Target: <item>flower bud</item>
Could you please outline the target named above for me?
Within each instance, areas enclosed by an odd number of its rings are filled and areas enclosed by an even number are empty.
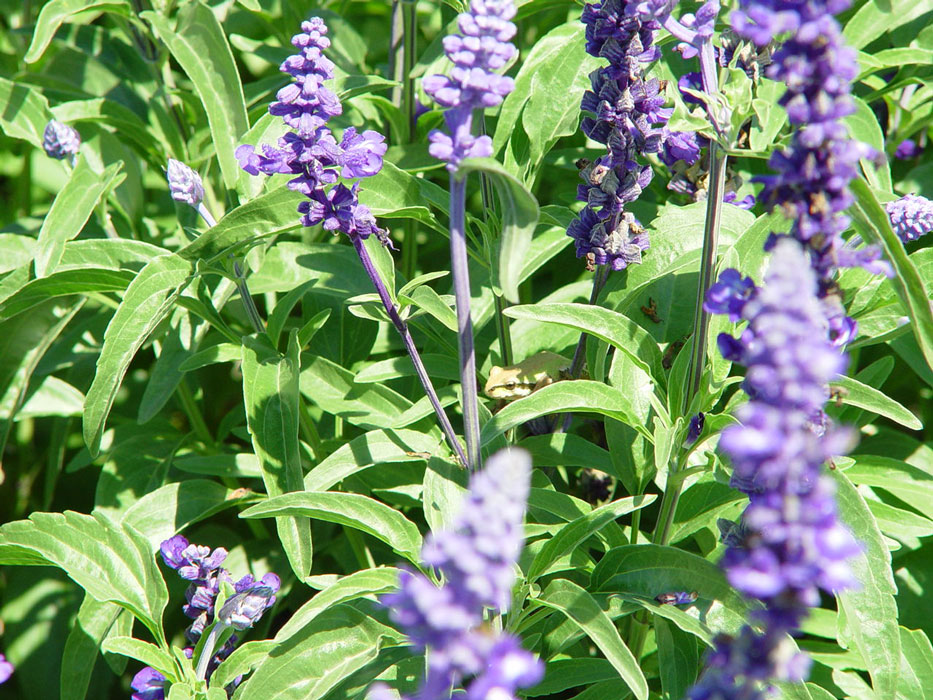
[[[196,208],[204,198],[204,190],[200,175],[188,166],[177,160],[169,158],[166,173],[171,195],[174,200],[184,203]]]
[[[218,619],[222,624],[231,626],[238,630],[243,630],[249,628],[259,620],[276,593],[270,586],[258,585],[248,590],[230,597],[223,605],[218,615]]]
[[[60,160],[74,156],[78,151],[81,141],[79,133],[73,128],[63,123],[53,119],[46,126],[43,136],[43,147],[48,156]]]

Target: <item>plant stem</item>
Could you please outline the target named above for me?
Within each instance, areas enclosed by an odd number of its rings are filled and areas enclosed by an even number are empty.
[[[466,180],[451,172],[450,183],[450,233],[451,265],[458,322],[458,333],[464,433],[467,447],[467,467],[474,471],[481,468],[480,444],[479,438],[480,434],[473,331],[470,313],[470,287],[465,228],[465,210]]]
[[[501,295],[494,294],[496,318],[501,361],[504,366],[508,366],[514,364],[509,322],[507,317],[503,314],[507,304]]]
[[[246,280],[238,261],[234,259],[233,266],[236,279],[236,286],[240,296],[247,316],[253,328],[254,332],[260,334],[265,332],[265,328],[263,320],[256,307],[248,288]],[[217,223],[202,201],[196,208],[197,212],[211,229]]]
[[[587,333],[581,332],[573,357],[570,369],[570,379],[578,379],[585,363],[585,349]],[[589,301],[589,305],[595,305],[611,271],[610,265],[600,265],[594,273],[593,284]],[[573,414],[567,414],[554,432],[563,433],[569,429]]]
[[[198,657],[195,673],[198,680],[205,680],[210,661],[213,656],[217,640],[221,633],[226,629],[226,626],[217,621],[212,627]]]
[[[183,378],[176,387],[176,391],[183,409],[195,434],[207,445],[213,445],[215,442],[199,410],[191,392]]]
[[[405,321],[400,317],[384,283],[375,267],[362,239],[353,235],[352,241],[364,268],[371,280],[381,300],[385,310],[400,336],[407,351],[423,388],[431,403],[442,429],[456,455],[464,464],[468,464],[467,457],[464,453],[453,428],[442,406]]]

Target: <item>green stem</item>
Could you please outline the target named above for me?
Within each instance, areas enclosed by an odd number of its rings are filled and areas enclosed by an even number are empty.
[[[193,430],[200,440],[207,445],[214,445],[214,440],[188,386],[183,378],[177,385],[176,390],[179,400]]]
[[[299,398],[299,422],[302,436],[308,444],[311,449],[312,455],[316,462],[322,461],[326,455],[321,439],[313,420],[310,415],[307,405],[303,397]]]
[[[509,319],[503,314],[507,304],[503,297],[497,294],[494,294],[496,318],[501,361],[503,365],[508,366],[514,364],[514,359],[511,340]]]

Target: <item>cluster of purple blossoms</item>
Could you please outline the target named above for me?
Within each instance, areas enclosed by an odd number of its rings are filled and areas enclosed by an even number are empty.
[[[60,160],[67,158],[73,159],[78,152],[81,142],[79,133],[72,127],[53,119],[46,125],[43,135],[43,148],[49,157]]]
[[[610,64],[590,73],[591,89],[584,93],[580,108],[591,115],[583,119],[581,128],[590,139],[607,146],[607,153],[580,170],[584,183],[578,186],[577,199],[587,204],[568,227],[567,234],[574,239],[577,257],[586,257],[589,265],[608,265],[615,271],[641,261],[641,253],[649,247],[648,235],[633,215],[624,211],[625,205],[636,200],[652,178],[652,166],[639,163],[639,157],[660,152],[668,134],[664,127],[673,110],[664,107],[665,99],[660,81],[655,78],[644,80],[644,65],[657,60],[661,52],[653,44],[655,33],[661,26],[653,20],[643,20],[638,11],[639,3],[632,0],[604,0],[584,5],[581,20],[586,26],[586,51],[593,56],[607,59]],[[693,143],[674,139],[671,145],[673,159],[692,157]]]
[[[275,603],[275,595],[282,583],[275,573],[266,573],[259,582],[249,573],[234,582],[230,574],[222,565],[228,553],[223,547],[212,550],[208,547],[189,543],[185,537],[177,535],[162,542],[160,552],[165,564],[178,572],[180,577],[191,582],[185,594],[187,603],[183,606],[183,613],[193,621],[184,634],[190,645],[183,650],[187,658],[192,658],[196,647],[206,629],[213,623],[240,630],[247,629],[257,622],[265,611]],[[145,667],[135,675],[131,685],[134,691],[131,700],[164,700],[166,678],[158,671],[150,667]],[[220,649],[204,651],[213,653],[206,667],[207,678],[233,650],[238,640],[233,634]],[[235,593],[227,598],[220,610],[215,611],[215,603],[223,583],[232,587]],[[229,690],[236,688],[236,680]]]
[[[369,209],[358,202],[359,182],[354,182],[350,187],[338,182],[338,173],[345,179],[368,177],[380,172],[387,147],[381,134],[370,130],[359,134],[354,127],[347,127],[339,144],[327,124],[329,119],[342,113],[341,101],[323,82],[334,78],[334,64],[322,53],[330,46],[325,23],[321,18],[313,17],[301,24],[302,33],[295,35],[290,42],[300,51],[284,60],[279,70],[294,77],[294,82],[278,91],[275,102],[269,106],[269,113],[280,117],[293,130],[278,140],[277,147],[264,144],[259,154],[252,145],[241,145],[236,150],[236,156],[243,170],[253,175],[289,174],[295,176],[287,186],[307,197],[299,206],[302,224],[309,227],[321,223],[326,231],[342,231],[352,238],[365,239],[374,234],[384,243],[388,242],[386,231],[379,228]]]
[[[492,155],[492,142],[488,135],[473,136],[472,121],[473,110],[498,106],[514,87],[513,79],[494,72],[505,67],[516,55],[516,50],[509,40],[516,34],[516,26],[510,21],[516,12],[513,0],[471,0],[469,11],[458,15],[458,28],[461,33],[446,36],[443,41],[445,53],[454,66],[448,75],[433,75],[423,79],[422,86],[427,94],[446,110],[444,116],[450,135],[435,129],[429,135],[429,152],[434,157],[447,162],[448,171],[455,172],[461,160],[471,157],[488,157]]]
[[[894,231],[905,244],[917,239],[933,230],[933,201],[919,195],[909,194],[894,201],[886,203],[885,207]]]
[[[869,146],[850,139],[842,119],[856,111],[850,94],[852,81],[858,73],[856,52],[845,44],[840,26],[833,15],[847,9],[851,0],[740,0],[740,9],[731,15],[732,27],[738,35],[760,46],[768,44],[779,35],[788,34],[765,71],[768,78],[787,84],[787,90],[780,100],[796,130],[788,147],[773,154],[769,162],[777,174],[758,178],[765,184],[759,199],[769,206],[780,206],[793,223],[790,234],[808,248],[812,265],[818,276],[821,297],[834,292],[833,276],[837,267],[862,266],[874,273],[889,273],[890,268],[879,259],[880,251],[872,246],[858,250],[844,245],[841,235],[850,223],[843,213],[854,201],[847,184],[859,175],[859,159],[875,156]],[[854,321],[843,317],[838,319],[842,326],[829,329],[832,336],[840,345],[854,334]],[[769,247],[778,236],[772,235]]]
[[[689,697],[693,700],[726,697],[759,698],[758,682],[769,679],[800,681],[808,674],[809,659],[793,650],[788,634],[797,630],[811,607],[819,605],[819,589],[831,592],[858,585],[846,560],[860,553],[860,545],[838,519],[834,482],[822,472],[822,465],[833,456],[846,452],[851,442],[851,432],[828,425],[822,409],[829,396],[828,382],[845,370],[846,358],[828,339],[826,300],[818,297],[818,278],[807,262],[807,253],[794,240],[777,241],[764,285],[759,288],[734,270],[727,270],[709,292],[705,306],[709,312],[728,314],[731,320],[747,320],[749,324],[738,339],[723,333],[718,339],[722,355],[747,367],[743,388],[751,399],[735,413],[740,422],[723,430],[719,444],[734,466],[732,484],[750,497],[740,523],[723,538],[727,547],[721,563],[732,586],[748,597],[762,601],[765,607],[753,614],[753,624],[734,639],[720,638],[708,660],[708,671]]]
[[[421,572],[404,571],[400,578],[400,591],[383,597],[382,602],[390,611],[391,619],[404,628],[415,647],[429,652],[427,676],[417,696],[418,700],[439,700],[449,697],[451,687],[471,678],[466,689],[466,700],[511,700],[517,689],[533,686],[543,677],[543,664],[532,654],[521,647],[519,639],[505,632],[498,632],[484,622],[484,610],[506,611],[509,607],[517,560],[523,545],[523,520],[530,482],[531,466],[529,455],[520,449],[502,450],[489,459],[485,468],[471,477],[469,493],[450,530],[430,534],[421,550],[424,564],[440,574],[442,583],[439,587]],[[391,696],[385,686],[375,686],[370,696],[371,700],[382,700]]]

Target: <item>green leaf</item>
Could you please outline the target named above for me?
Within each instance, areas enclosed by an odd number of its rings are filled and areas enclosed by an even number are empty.
[[[908,698],[917,693],[917,689],[933,688],[933,648],[929,639],[922,630],[910,630],[900,626],[901,655],[900,675],[898,681],[898,697]]]
[[[44,129],[52,117],[46,98],[39,91],[25,85],[16,83],[0,77],[0,128],[8,137],[24,140],[38,148],[42,148]]]
[[[849,377],[842,376],[837,380],[831,382],[831,386],[840,388],[844,390],[840,397],[844,404],[859,407],[890,419],[912,430],[919,430],[923,428],[921,421],[908,409],[882,392],[874,388]]]
[[[178,369],[183,372],[192,371],[207,366],[218,363],[235,362],[241,360],[242,354],[241,346],[230,343],[219,343],[204,350],[194,353],[180,364]]]
[[[92,673],[102,642],[115,627],[118,619],[125,611],[122,607],[113,603],[99,602],[88,594],[84,598],[67,639],[62,657],[61,681],[60,686],[61,700],[82,700],[86,697]]]
[[[529,567],[527,578],[531,583],[542,575],[559,559],[609,523],[630,512],[641,509],[654,502],[657,497],[653,494],[620,499],[595,509],[591,512],[576,519],[564,526],[540,549]]]
[[[56,416],[76,416],[82,413],[86,397],[80,391],[70,384],[54,376],[50,375],[44,378],[34,391],[30,388],[28,396],[16,415],[16,420],[21,420],[26,418]]]
[[[168,678],[175,678],[175,664],[172,656],[165,651],[152,644],[132,637],[119,636],[108,638],[101,647],[103,651],[119,654],[139,661],[159,671]]]
[[[227,190],[236,190],[239,168],[234,152],[249,126],[242,86],[233,56],[221,26],[211,9],[199,2],[182,5],[178,13],[176,26],[173,28],[167,18],[155,12],[148,11],[140,13],[140,17],[149,22],[193,83],[207,115],[213,144]]]
[[[114,163],[102,173],[95,171],[81,153],[78,158],[69,178],[63,188],[57,194],[50,210],[44,220],[39,233],[35,255],[35,275],[40,278],[48,276],[58,264],[62,256],[65,242],[74,238],[81,232],[98,202],[103,195],[122,181],[122,162]]]
[[[663,618],[655,617],[654,622],[654,629],[658,650],[658,659],[662,688],[666,697],[673,699],[685,697],[686,692],[696,681],[700,658],[699,650],[695,639]]]
[[[131,6],[124,0],[51,0],[42,7],[37,20],[31,43],[23,60],[27,64],[36,62],[44,53],[60,26],[76,14],[92,9],[99,9],[105,12],[112,12],[127,17],[132,14]]]
[[[116,526],[99,515],[88,515],[66,511],[62,513],[33,513],[28,520],[16,521],[0,526],[0,564],[44,563],[57,566],[98,601],[115,603],[129,609],[149,630],[160,643],[165,644],[161,623],[162,613],[168,601],[168,592],[147,542],[136,532]],[[23,552],[27,554],[28,560],[22,560]]]
[[[513,318],[528,319],[570,327],[588,333],[613,346],[628,355],[637,366],[646,372],[650,373],[655,381],[663,387],[667,381],[662,363],[662,354],[657,343],[647,331],[626,316],[602,307],[577,303],[558,303],[546,304],[540,303],[532,305],[514,306],[505,309],[505,315]]]
[[[185,286],[192,271],[189,263],[175,255],[159,256],[146,265],[129,285],[122,301],[107,328],[93,383],[88,391],[83,420],[84,438],[92,457],[98,453],[104,427],[118,389],[133,357],[159,323],[167,316],[181,290]]]
[[[356,384],[352,372],[322,357],[311,357],[301,371],[301,392],[326,412],[346,418],[349,422],[367,429],[390,428],[397,426],[398,416],[413,407],[409,401],[388,387],[380,384]]]
[[[885,153],[885,139],[876,116],[869,105],[863,100],[853,95],[856,111],[843,120],[848,127],[850,134],[853,139],[867,144],[878,153]],[[869,158],[861,158],[860,163],[862,170],[871,186],[876,189],[890,193],[892,189],[890,168],[887,157],[882,160],[883,165],[879,165]]]
[[[923,469],[903,461],[887,457],[871,455],[852,455],[856,463],[845,470],[847,478],[856,484],[884,489],[925,515],[933,520],[933,475]]]
[[[268,494],[273,497],[292,491],[302,491],[303,472],[299,448],[299,350],[295,332],[289,338],[288,352],[284,357],[278,353],[264,336],[244,336],[242,354],[243,388],[247,422],[255,453],[260,459],[264,483]],[[300,579],[309,574],[312,555],[310,523],[302,517],[280,517],[276,522],[278,532],[293,570]]]
[[[399,295],[400,300],[407,302],[426,312],[435,318],[451,331],[457,332],[457,317],[450,304],[446,301],[432,288],[426,285],[417,287],[411,294]]]
[[[248,247],[258,238],[275,235],[300,227],[297,205],[302,198],[300,194],[288,189],[285,184],[265,194],[251,200],[227,213],[215,226],[200,235],[197,239],[178,251],[179,256],[192,262],[200,260],[212,262],[241,248]]]
[[[438,437],[415,431],[404,430],[379,430],[370,432],[352,439],[315,466],[304,478],[304,490],[309,491],[326,491],[346,478],[376,465],[428,460],[437,451],[440,441]]]
[[[408,172],[401,170],[387,160],[378,174],[368,178],[362,183],[359,195],[359,201],[370,209],[374,216],[381,218],[407,218],[420,222],[439,232],[446,232],[445,228],[440,225],[432,212],[425,204],[421,180]]]
[[[885,257],[894,267],[895,275],[891,282],[909,314],[914,335],[928,365],[933,367],[933,311],[930,307],[929,296],[922,279],[899,239],[892,229],[889,218],[871,190],[863,180],[855,179],[850,185],[857,201],[858,215],[855,221],[860,231],[869,242],[880,243],[885,253]]]
[[[492,266],[493,286],[502,290],[503,295],[510,301],[518,303],[518,286],[521,280],[521,275],[531,244],[532,237],[539,218],[538,202],[527,188],[496,161],[490,158],[477,159],[471,158],[461,162],[458,172],[460,177],[465,177],[472,171],[482,172],[488,176],[495,187],[500,201],[503,219],[496,260]]]
[[[244,518],[282,516],[303,516],[355,528],[384,542],[412,562],[417,562],[421,546],[421,536],[416,526],[396,510],[370,497],[354,493],[332,492],[301,492],[272,497],[247,509],[239,515]]]
[[[876,698],[895,700],[901,657],[900,633],[898,629],[895,596],[897,590],[891,570],[891,556],[878,527],[864,500],[847,476],[838,469],[831,472],[838,486],[836,495],[841,519],[865,549],[864,556],[851,558],[849,564],[860,585],[860,589],[836,593],[841,614],[838,635],[840,643],[846,648],[855,648],[866,663]]]
[[[926,3],[913,0],[872,0],[862,5],[846,24],[843,32],[843,36],[847,44],[857,49],[863,48],[879,37],[917,18],[929,11],[929,7]]]
[[[244,502],[243,490],[233,490],[214,481],[203,479],[191,479],[168,484],[146,494],[127,509],[121,520],[144,535],[154,551],[166,539],[180,532],[190,525],[206,519],[219,512]],[[254,494],[247,492],[246,498],[255,498]]]
[[[631,592],[652,600],[657,594],[675,591],[697,591],[699,597],[696,604],[701,610],[710,609],[704,622],[727,633],[735,632],[744,624],[747,611],[747,603],[728,583],[722,570],[714,563],[692,553],[672,547],[649,544],[638,544],[614,548],[605,554],[592,572],[590,588],[596,592]],[[722,606],[714,615],[714,601]]]
[[[619,390],[598,382],[587,380],[558,381],[540,389],[528,396],[509,403],[486,423],[481,430],[481,441],[484,445],[506,431],[530,420],[547,414],[573,412],[597,413],[632,425],[650,439],[650,434],[633,412],[632,407]]]
[[[567,580],[559,579],[551,582],[536,602],[561,612],[576,624],[590,638],[616,670],[638,699],[648,700],[648,687],[646,679],[635,658],[623,641],[612,621],[595,600],[586,590]]]
[[[17,292],[0,302],[0,321],[6,320],[31,309],[49,299],[61,296],[97,292],[121,291],[127,288],[136,275],[128,271],[100,269],[76,269],[56,272],[49,276],[33,280],[22,287]]]
[[[574,133],[580,116],[580,103],[584,90],[589,87],[588,74],[600,66],[599,60],[585,53],[584,28],[577,20],[558,26],[536,41],[530,52],[522,59],[512,92],[506,97],[501,107],[493,140],[493,150],[496,154],[505,146],[514,132],[519,129],[520,118],[531,142],[542,139],[542,144],[535,149],[542,154],[548,151],[553,142],[549,140],[545,145],[543,140]],[[532,171],[537,169],[537,158],[525,165],[518,166]]]
[[[321,613],[337,605],[363,597],[372,598],[398,588],[400,570],[393,567],[382,567],[373,569],[365,569],[342,577],[334,583],[318,593],[300,607],[276,633],[275,641],[281,642],[298,633]]]
[[[320,614],[298,632],[272,648],[238,692],[239,700],[318,700],[352,674],[374,660],[383,646],[399,643],[401,635],[392,628],[347,605],[338,605]]]
[[[530,697],[548,696],[553,695],[574,687],[587,686],[604,681],[618,679],[618,674],[609,662],[600,658],[565,658],[549,660],[546,665],[544,679],[537,684],[523,693]]]

